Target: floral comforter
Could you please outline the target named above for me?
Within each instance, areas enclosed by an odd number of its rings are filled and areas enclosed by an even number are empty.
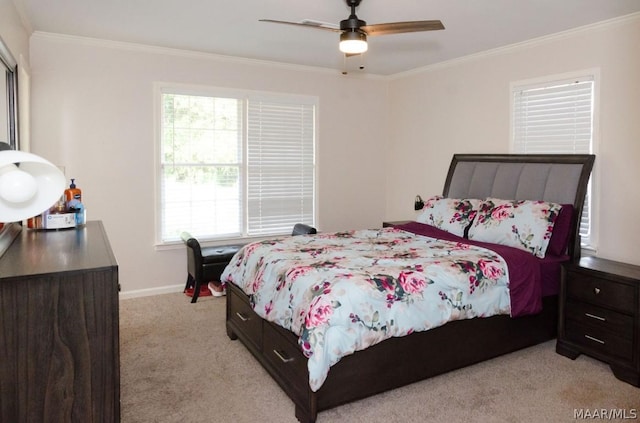
[[[495,252],[479,246],[427,237],[393,228],[364,230],[291,237],[249,244],[239,251],[223,273],[222,281],[235,283],[248,295],[256,314],[298,334],[301,349],[308,358],[309,382],[312,390],[317,391],[323,383],[331,366],[345,356],[387,339],[433,328],[454,320],[511,313],[508,272],[505,260]]]

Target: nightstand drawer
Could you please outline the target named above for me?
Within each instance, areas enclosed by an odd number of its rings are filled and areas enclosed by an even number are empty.
[[[566,318],[579,324],[604,330],[610,331],[614,334],[623,338],[627,338],[631,341],[633,338],[633,317],[631,316],[609,310],[584,303],[567,300],[565,314]]]
[[[633,286],[615,282],[610,280],[600,278],[587,273],[575,272],[568,272],[566,284],[568,297],[587,302],[592,304],[610,308],[631,314],[635,313],[634,312],[635,290]]]
[[[566,331],[566,339],[582,346],[590,349],[595,352],[609,356],[615,356],[627,360],[633,360],[633,344],[631,338],[618,336],[607,329],[584,324],[571,320],[567,320],[565,325]]]

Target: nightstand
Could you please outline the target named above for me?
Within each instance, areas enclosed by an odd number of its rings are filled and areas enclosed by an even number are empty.
[[[579,262],[563,264],[559,305],[558,334],[556,352],[569,358],[574,359],[583,353],[608,363],[616,377],[635,386],[640,386],[640,267],[628,264],[592,257],[584,257]]]
[[[382,223],[383,228],[397,226],[395,225],[400,225],[405,224],[411,222],[411,220],[402,220],[400,221],[383,221],[383,225]]]

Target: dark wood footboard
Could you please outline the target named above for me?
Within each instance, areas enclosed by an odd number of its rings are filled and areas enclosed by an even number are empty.
[[[390,339],[344,358],[331,368],[327,379],[319,391],[313,392],[309,389],[307,360],[298,347],[297,338],[293,333],[262,319],[251,309],[247,296],[236,286],[230,283],[228,287],[226,328],[230,338],[240,340],[295,403],[296,416],[300,422],[315,422],[318,412],[349,402],[366,397],[505,354],[552,339],[556,336],[557,324],[557,296],[544,298],[544,309],[539,315],[514,318],[503,316],[456,321],[425,332],[419,332],[403,337]]]

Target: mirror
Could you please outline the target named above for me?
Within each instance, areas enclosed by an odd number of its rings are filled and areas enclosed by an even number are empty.
[[[18,135],[17,91],[17,63],[11,54],[8,47],[0,37],[0,142],[5,142],[14,150],[19,150]],[[0,258],[18,234],[20,229],[19,223],[6,223],[0,222]]]
[[[0,142],[5,142],[10,145],[12,149],[17,150],[19,147],[18,143],[17,118],[17,63],[6,45],[0,37],[0,74],[2,77],[0,79]]]

